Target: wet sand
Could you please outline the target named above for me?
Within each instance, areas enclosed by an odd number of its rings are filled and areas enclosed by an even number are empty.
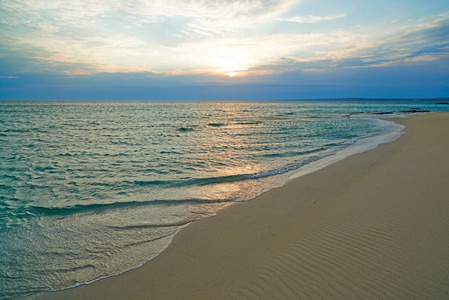
[[[431,113],[395,120],[406,126],[404,135],[395,142],[380,145],[376,149],[352,156],[318,171],[292,180],[282,187],[270,191],[250,201],[233,205],[219,212],[217,216],[195,222],[177,234],[168,249],[141,268],[87,285],[59,292],[45,293],[38,299],[324,299],[448,299],[449,293],[449,113]]]

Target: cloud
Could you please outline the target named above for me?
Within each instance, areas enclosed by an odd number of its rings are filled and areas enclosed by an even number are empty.
[[[360,63],[361,66],[389,66],[394,64],[409,63],[416,63],[432,61],[439,59],[440,57],[449,55],[449,42],[446,37],[449,36],[449,16],[445,18],[437,18],[437,20],[419,24],[410,29],[406,32],[377,42],[372,49],[361,54],[359,52],[359,57],[363,58]]]
[[[333,14],[325,16],[297,16],[289,18],[281,18],[295,4],[297,0],[154,0],[150,1],[130,0],[12,0],[0,2],[0,47],[4,55],[26,58],[30,63],[21,65],[15,71],[54,72],[70,75],[109,73],[144,73],[171,76],[182,74],[253,74],[269,74],[303,69],[316,70],[384,66],[397,63],[417,63],[434,59],[448,52],[449,18],[448,14],[429,16],[422,20],[404,24],[385,21],[384,27],[377,25],[362,25],[344,28],[341,23],[322,24],[314,32],[316,26],[298,26],[280,22],[312,23],[325,22],[346,18],[347,14]],[[298,27],[309,27],[309,31],[299,32]],[[12,69],[7,69],[8,74],[16,74]]]
[[[15,76],[0,76],[0,79],[16,79],[21,77]]]
[[[312,15],[306,16],[296,16],[289,18],[280,18],[277,20],[282,21],[288,22],[303,23],[316,23],[326,21],[330,21],[335,20],[346,17],[346,14],[336,14],[338,15],[320,16],[316,16]]]
[[[435,61],[449,56],[449,42],[447,38],[449,34],[449,16],[443,15],[428,16],[428,22],[414,24],[406,27],[389,28],[393,32],[376,39],[369,33],[379,28],[370,29],[365,26],[354,28],[350,31],[342,30],[326,35],[327,37],[334,36],[332,47],[315,47],[314,56],[309,58],[299,55],[291,55],[288,60],[284,59],[273,61],[271,65],[266,65],[265,68],[287,70],[304,69],[312,67],[316,69],[368,68],[377,67],[387,67],[401,64],[406,65]]]
[[[348,32],[338,31],[334,31],[330,33],[313,33],[307,34],[287,33],[237,38],[220,38],[208,39],[201,41],[178,44],[174,49],[178,55],[178,58],[186,64],[194,65],[205,72],[218,74],[219,73],[237,73],[241,75],[258,74],[267,74],[278,71],[282,69],[289,69],[289,63],[296,62],[317,61],[315,52],[322,48],[331,49],[338,49],[349,40],[353,41],[357,40],[358,35],[353,35]],[[284,57],[289,57],[291,61],[286,61]],[[295,64],[290,64],[291,68]],[[201,57],[200,61],[197,57]]]
[[[147,21],[151,23],[161,19],[159,17],[188,17],[204,19],[214,19],[219,20],[226,19],[243,20],[252,22],[282,13],[298,0],[255,0],[251,1],[231,0],[155,0],[149,1],[137,0],[133,1],[123,0],[56,0],[52,1],[34,0],[11,0],[1,4],[2,8],[5,13],[5,21],[9,24],[15,24],[22,23],[29,24],[46,20],[52,21],[66,26],[71,25],[80,25],[79,21],[88,20],[90,24],[95,24],[108,17],[121,18],[125,19],[131,23],[135,22],[137,25]]]
[[[102,72],[172,72],[174,68],[191,69],[200,66],[201,62],[184,64],[179,58],[185,55],[178,50],[186,47],[180,45],[204,41],[208,45],[215,39],[224,39],[230,35],[238,34],[253,24],[275,19],[298,0],[256,0],[252,1],[230,0],[155,0],[151,1],[133,0],[56,0],[52,1],[36,0],[12,0],[0,2],[1,23],[7,25],[0,28],[0,33],[3,37],[0,46],[18,51],[23,55],[42,62],[45,69],[58,69],[68,67],[63,73],[84,74]],[[202,54],[204,50],[196,53],[196,61]]]

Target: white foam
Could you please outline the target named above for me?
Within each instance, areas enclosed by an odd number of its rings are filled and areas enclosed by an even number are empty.
[[[384,128],[379,132],[370,133],[359,137],[355,142],[341,144],[344,145],[349,145],[349,146],[338,152],[306,165],[294,172],[289,178],[290,179],[296,178],[313,172],[321,169],[329,165],[339,161],[349,156],[367,151],[375,148],[380,144],[392,142],[396,140],[404,133],[403,130],[406,126],[389,121],[383,120],[379,120],[380,122],[384,122]]]

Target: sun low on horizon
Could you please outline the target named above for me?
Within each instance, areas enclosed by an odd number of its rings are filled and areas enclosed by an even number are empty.
[[[347,0],[338,2],[301,0],[249,1],[232,0],[214,1],[209,0],[189,1],[185,0],[149,1],[68,0],[54,1],[32,0],[9,0],[0,2],[0,82],[4,99],[25,97],[32,94],[30,85],[39,88],[41,96],[61,94],[92,98],[95,92],[102,93],[108,86],[116,87],[117,83],[136,94],[138,89],[164,86],[166,91],[175,86],[187,86],[193,91],[192,86],[238,83],[278,86],[269,93],[273,96],[282,84],[298,87],[294,91],[305,91],[316,85],[307,95],[324,95],[317,86],[336,86],[334,92],[337,97],[350,90],[350,85],[362,86],[367,95],[373,80],[389,85],[393,82],[383,74],[406,72],[407,76],[396,76],[398,82],[391,90],[393,96],[401,91],[405,97],[410,75],[416,83],[426,71],[434,83],[441,82],[433,96],[446,93],[449,89],[447,81],[449,54],[449,2],[441,0],[424,2],[415,0],[381,1],[376,2]],[[74,88],[82,95],[70,94]]]

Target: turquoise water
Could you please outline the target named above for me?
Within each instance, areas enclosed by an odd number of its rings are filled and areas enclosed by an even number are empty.
[[[335,156],[345,149],[396,129],[391,123],[376,119],[376,112],[398,112],[413,109],[434,111],[449,110],[448,106],[428,101],[290,102],[10,102],[2,101],[0,105],[0,299],[28,297],[47,290],[57,290],[89,282],[137,267],[151,259],[167,247],[175,233],[192,221],[213,215],[220,209],[236,201],[248,200],[269,189],[283,184],[295,172],[326,157]]]

